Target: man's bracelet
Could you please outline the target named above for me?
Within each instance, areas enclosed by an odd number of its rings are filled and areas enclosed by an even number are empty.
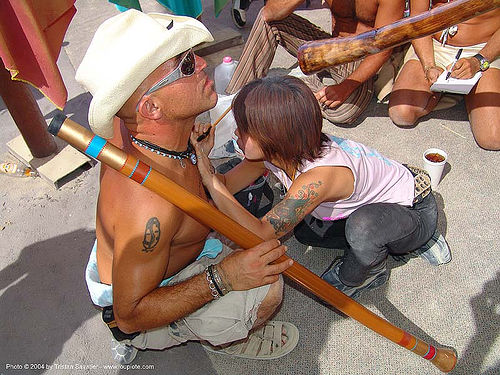
[[[213,265],[212,267],[213,277],[214,275],[214,280],[216,284],[223,293],[224,295],[231,291],[232,290],[229,285],[229,284],[225,282],[222,276],[222,272],[219,272],[217,265]]]
[[[218,289],[214,281],[213,275],[212,275],[210,266],[205,269],[206,277],[211,294],[213,298],[214,299],[218,299],[223,295]]]
[[[214,265],[209,265],[207,269],[208,269],[210,276],[219,295],[220,296],[224,296],[225,293],[222,290],[219,284],[215,275],[214,274]]]
[[[425,66],[424,69],[424,74],[427,76],[428,71],[433,68],[437,68],[437,66],[433,65],[429,66]]]

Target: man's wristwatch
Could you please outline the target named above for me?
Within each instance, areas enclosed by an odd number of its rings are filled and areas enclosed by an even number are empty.
[[[480,69],[481,71],[485,71],[489,68],[490,64],[490,63],[485,57],[478,53],[479,54],[474,55],[473,57],[477,59],[479,61],[480,65]]]

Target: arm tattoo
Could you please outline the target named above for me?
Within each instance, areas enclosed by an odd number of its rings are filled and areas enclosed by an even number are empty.
[[[160,237],[160,225],[159,220],[155,217],[151,217],[148,221],[146,225],[143,241],[142,243],[144,247],[142,250],[144,252],[152,252],[159,241]]]
[[[275,230],[275,234],[284,234],[288,232],[300,222],[303,218],[305,210],[314,203],[315,200],[319,195],[316,189],[323,183],[320,181],[315,182],[303,186],[293,197],[287,197],[274,208],[266,217]]]

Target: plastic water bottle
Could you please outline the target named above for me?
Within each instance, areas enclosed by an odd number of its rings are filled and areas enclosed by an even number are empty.
[[[17,164],[9,162],[3,162],[5,163],[0,163],[0,173],[3,173],[10,176],[17,177],[35,177],[39,174],[36,171],[28,167],[20,166]]]
[[[227,95],[226,91],[225,91],[231,78],[233,75],[236,68],[238,62],[234,60],[229,56],[223,57],[223,62],[215,68],[215,74],[214,78],[215,82],[215,91],[219,94],[223,95]]]

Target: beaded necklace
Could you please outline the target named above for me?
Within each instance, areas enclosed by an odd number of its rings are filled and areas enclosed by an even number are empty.
[[[185,164],[183,159],[189,159],[194,166],[197,162],[196,154],[193,152],[193,148],[190,142],[188,142],[188,146],[186,150],[180,152],[168,150],[152,143],[147,141],[138,139],[131,135],[130,135],[132,142],[140,147],[144,148],[149,151],[153,152],[159,155],[170,158],[179,160],[182,168],[185,168]]]

